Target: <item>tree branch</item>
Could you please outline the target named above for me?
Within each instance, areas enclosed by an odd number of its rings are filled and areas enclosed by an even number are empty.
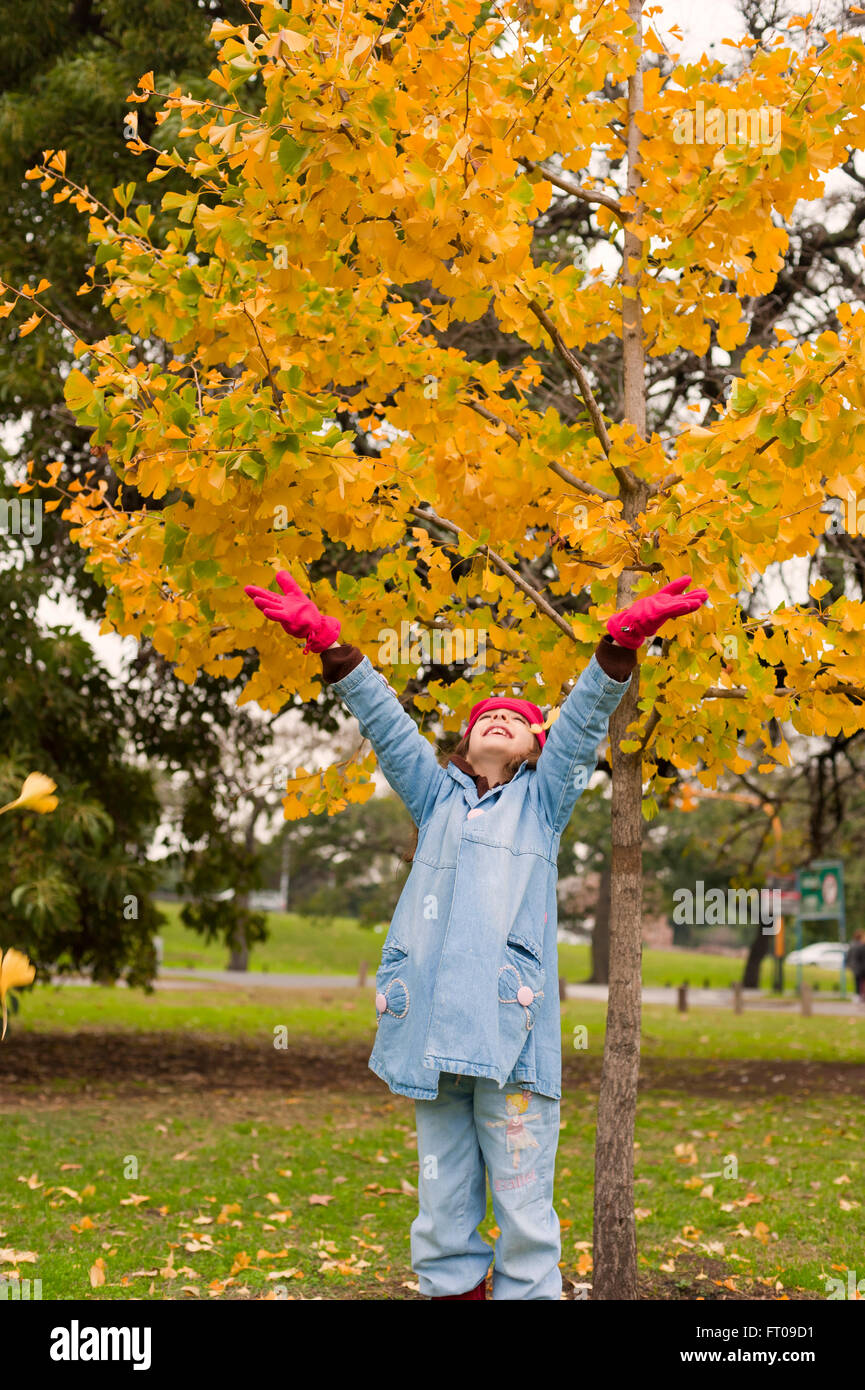
[[[550,469],[571,486],[587,495],[593,496],[606,501],[612,501],[617,500],[613,494],[589,484],[578,478],[558,463],[549,463]],[[515,427],[504,422],[484,405],[476,401],[467,399],[463,402],[483,418],[494,424],[503,426],[507,435],[517,443],[522,441],[523,436]]]
[[[563,178],[560,174],[552,172],[543,165],[523,157],[519,157],[517,162],[530,171],[537,171],[552,184],[571,196],[590,204],[599,204],[611,209],[623,223],[630,215],[623,210],[616,198],[603,192],[586,189]]]

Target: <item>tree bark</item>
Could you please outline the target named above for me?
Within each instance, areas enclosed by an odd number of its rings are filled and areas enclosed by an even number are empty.
[[[239,924],[230,942],[230,956],[227,969],[231,971],[248,971],[249,947],[244,926]],[[255,826],[261,807],[261,801],[257,800],[248,821],[245,834],[245,847],[251,855],[255,842]],[[238,901],[241,908],[249,910],[250,891],[248,890],[239,896]]]
[[[610,721],[610,750],[612,769],[612,849],[610,971],[605,1040],[599,1098],[595,1156],[593,1267],[593,1300],[634,1300],[637,1292],[636,1236],[634,1210],[633,1146],[640,1053],[641,1011],[642,806],[642,754],[622,752],[618,744],[626,735],[627,725],[638,717],[639,663],[626,693]],[[640,262],[643,246],[628,228],[640,219],[638,164],[640,134],[634,117],[643,107],[641,57],[628,90],[628,193],[636,198],[635,218],[626,224],[624,235],[623,304],[622,316],[625,419],[640,437],[645,437],[646,410],[644,358],[638,272],[631,271],[631,257]],[[632,522],[646,506],[649,487],[632,476],[622,488],[623,516]],[[636,571],[624,570],[618,578],[617,611],[632,603]],[[630,17],[637,27],[637,43],[642,49],[641,0],[629,0]]]
[[[601,872],[591,947],[591,973],[587,983],[596,983],[607,984],[609,980],[611,868],[609,861],[604,866]]]

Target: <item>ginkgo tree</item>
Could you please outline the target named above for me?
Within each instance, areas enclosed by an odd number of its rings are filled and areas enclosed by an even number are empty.
[[[107,627],[150,640],[189,682],[201,671],[234,675],[251,645],[262,657],[242,696],[270,710],[315,697],[320,669],[247,602],[244,584],[269,585],[276,567],[288,567],[322,610],[342,617],[345,637],[371,652],[402,617],[486,636],[487,670],[447,684],[433,680],[414,702],[431,727],[458,729],[470,701],[508,691],[556,708],[589,658],[607,615],[658,584],[687,573],[712,601],[643,658],[611,723],[612,867],[610,994],[597,1133],[593,1297],[635,1296],[633,1145],[640,1025],[641,826],[672,782],[658,768],[669,763],[706,785],[753,766],[765,776],[791,760],[787,741],[767,738],[770,719],[809,734],[863,729],[863,604],[842,595],[831,606],[783,604],[764,623],[744,620],[739,599],[770,566],[820,546],[825,500],[865,486],[862,407],[865,312],[846,303],[837,308],[838,331],[746,351],[724,415],[708,427],[683,414],[672,437],[646,436],[646,355],[740,349],[749,332],[742,301],[771,291],[789,245],[784,221],[865,143],[860,73],[865,47],[857,35],[831,33],[816,46],[794,17],[776,44],[744,42],[742,72],[725,86],[717,61],[674,65],[667,81],[650,59],[667,49],[639,0],[483,4],[478,0],[406,3],[389,25],[390,5],[299,1],[290,10],[260,2],[249,25],[216,24],[212,97],[196,99],[146,73],[128,100],[183,117],[178,147],[158,153],[129,131],[150,183],[181,170],[189,186],[148,203],[141,183],[116,187],[114,208],[92,197],[72,152],[50,149],[27,175],[87,216],[95,256],[80,294],[101,293],[119,328],[100,342],[77,342],[65,400],[110,461],[119,486],[63,484],[60,461],[39,468],[108,594]],[[556,192],[585,203],[608,242],[615,270],[532,259],[532,226]],[[371,795],[374,757],[362,750],[321,777],[300,767],[284,799],[287,817],[337,810]],[[778,145],[682,139],[682,118],[697,105],[780,113]],[[477,360],[439,338],[451,324],[476,321],[487,309],[524,350],[515,366]],[[592,346],[620,337],[624,416],[605,418],[592,385]],[[574,424],[537,407],[542,354],[556,353],[585,408]],[[381,552],[372,574],[313,583],[308,568],[335,541],[354,552]],[[2,313],[21,312],[25,334],[53,313],[43,284],[8,288]],[[349,408],[379,445],[376,456],[361,456],[335,416]],[[540,587],[521,574],[555,535],[556,577]],[[565,618],[556,601],[588,589],[592,611]],[[154,503],[132,512],[123,505],[124,484]],[[444,545],[471,563],[457,584]],[[405,289],[422,280],[433,288],[417,305]],[[597,154],[627,174],[597,176]],[[396,689],[406,673],[377,660]]]

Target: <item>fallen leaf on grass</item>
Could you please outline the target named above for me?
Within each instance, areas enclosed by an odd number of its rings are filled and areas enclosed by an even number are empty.
[[[121,1199],[119,1205],[127,1205],[140,1206],[141,1204],[150,1200],[149,1195],[140,1196],[132,1193],[128,1198]]]
[[[0,1263],[8,1263],[17,1264],[21,1262],[36,1262],[37,1256],[35,1253],[27,1251],[23,1252],[18,1252],[11,1248],[0,1248]]]
[[[740,1199],[734,1199],[729,1203],[722,1204],[720,1210],[727,1212],[731,1212],[738,1207],[745,1207],[754,1203],[758,1203],[763,1201],[763,1197],[753,1192],[748,1192],[744,1198]]]
[[[334,1199],[333,1195],[313,1194],[308,1198],[308,1204],[313,1205],[320,1205],[327,1206],[328,1203]]]
[[[223,1204],[219,1214],[216,1219],[216,1224],[227,1224],[230,1215],[240,1213],[241,1207],[240,1203]]]
[[[70,1170],[81,1169],[82,1165],[74,1163],[65,1163],[60,1166],[60,1171],[68,1171]]]
[[[105,1284],[105,1262],[102,1257],[98,1257],[90,1269],[89,1274],[90,1284],[94,1288]]]
[[[70,1223],[70,1230],[76,1233],[81,1233],[82,1231],[95,1229],[94,1223],[90,1217],[85,1215],[82,1219],[80,1223]]]
[[[634,1209],[634,1213],[636,1220],[644,1220],[648,1218],[652,1215],[652,1209],[638,1207]]]
[[[278,1280],[288,1278],[303,1279],[306,1275],[298,1268],[293,1268],[280,1271],[271,1271],[264,1276],[269,1280]]]

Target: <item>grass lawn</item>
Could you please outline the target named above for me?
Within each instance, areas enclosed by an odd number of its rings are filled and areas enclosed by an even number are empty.
[[[366,960],[370,976],[377,968],[384,936],[350,918],[305,917],[294,914],[267,913],[271,937],[251,951],[249,969],[265,972],[357,975],[360,962]],[[643,950],[643,983],[652,986],[678,985],[687,980],[692,987],[728,987],[741,978],[743,962],[738,958],[686,950]],[[223,945],[208,943],[180,923],[178,903],[160,903],[167,920],[162,930],[165,966],[187,969],[226,969],[228,953]],[[590,973],[589,947],[561,944],[558,949],[560,970],[571,984],[584,981]],[[824,991],[837,990],[839,973],[807,967],[804,977]],[[772,963],[764,959],[760,984],[767,993],[771,989]],[[795,969],[787,968],[785,982],[788,994],[795,984]],[[852,989],[852,977],[848,976],[848,989]]]
[[[210,986],[143,993],[121,989],[44,987],[25,994],[3,1045],[2,1270],[42,1281],[42,1299],[264,1298],[419,1298],[409,1253],[409,1226],[416,1212],[417,1159],[413,1101],[393,1095],[365,1066],[376,1030],[371,990],[292,991]],[[760,1014],[645,1007],[635,1153],[641,1292],[645,1298],[825,1298],[827,1280],[854,1268],[862,1278],[865,1018]],[[591,1283],[593,1143],[605,1013],[603,1005],[570,1000],[562,1009],[564,1079],[555,1207],[562,1224],[562,1271],[567,1282]],[[491,1199],[480,1233],[494,1243],[494,1214]]]

